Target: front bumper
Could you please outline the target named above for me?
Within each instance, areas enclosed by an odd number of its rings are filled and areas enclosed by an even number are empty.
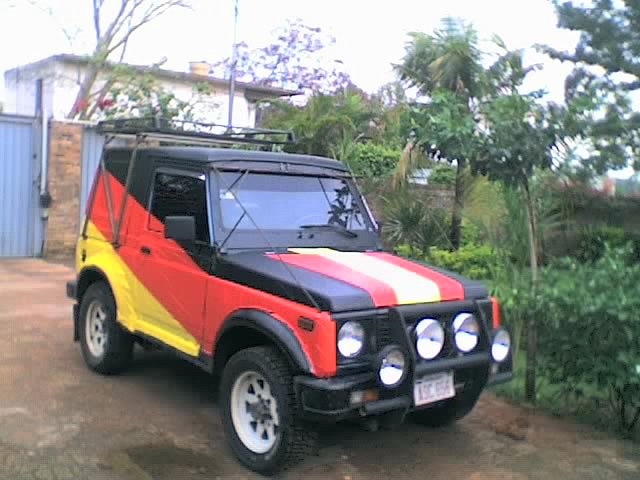
[[[73,339],[75,341],[79,341],[79,306],[77,302],[78,298],[77,291],[77,281],[68,281],[66,284],[66,293],[67,297],[76,301],[73,306],[73,323],[74,321]]]
[[[417,365],[413,372],[404,383],[393,389],[385,388],[378,383],[374,372],[370,372],[330,378],[318,378],[307,376],[298,376],[294,378],[299,405],[304,416],[311,420],[332,422],[349,419],[378,415],[394,411],[401,411],[406,414],[411,411],[436,405],[440,402],[416,408],[413,398],[413,388],[415,380],[431,374],[449,371],[453,371],[456,396],[468,388],[474,388],[476,382],[481,382],[481,387],[509,381],[512,375],[510,360],[500,364],[491,363],[487,352],[483,352],[450,359],[436,360],[425,364],[421,363]],[[352,393],[360,391],[376,391],[378,399],[356,403],[352,403]]]
[[[74,279],[74,281],[68,281],[66,284],[66,294],[68,298],[75,300],[77,300],[77,283]]]
[[[358,418],[394,412],[399,412],[401,417],[412,410],[428,408],[441,404],[446,400],[416,407],[414,400],[414,388],[416,381],[426,376],[449,371],[453,372],[456,397],[466,391],[479,392],[487,386],[509,381],[512,376],[512,360],[511,355],[501,363],[494,362],[489,353],[492,334],[488,327],[489,323],[481,309],[476,306],[483,324],[482,338],[477,352],[463,354],[453,351],[443,358],[427,361],[419,358],[409,333],[410,327],[402,310],[397,308],[389,309],[389,323],[391,343],[403,350],[408,361],[408,373],[404,381],[395,388],[387,388],[377,381],[377,368],[373,364],[367,372],[336,376],[329,378],[316,378],[308,376],[299,376],[295,378],[296,391],[300,409],[306,418],[322,421],[337,421],[352,418]],[[352,397],[353,392],[370,392],[369,401],[358,401],[359,393]]]

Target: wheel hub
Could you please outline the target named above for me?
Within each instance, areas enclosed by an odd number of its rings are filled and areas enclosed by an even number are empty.
[[[101,357],[105,351],[107,339],[107,331],[106,327],[107,317],[107,312],[105,306],[98,300],[94,300],[88,307],[85,321],[86,325],[86,341],[88,349],[94,357]]]
[[[254,420],[262,422],[267,421],[272,419],[271,408],[267,400],[260,398],[257,402],[249,403],[247,406],[248,413],[251,415]]]
[[[246,447],[256,453],[266,453],[274,446],[279,435],[279,418],[277,410],[277,402],[271,392],[271,387],[264,377],[256,372],[244,372],[235,382],[232,389],[231,402],[231,414],[234,427],[239,438]]]

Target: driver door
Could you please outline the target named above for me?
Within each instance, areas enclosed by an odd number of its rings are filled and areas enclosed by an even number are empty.
[[[211,235],[207,196],[207,177],[202,171],[178,170],[171,168],[158,168],[154,173],[146,227],[140,231],[138,254],[138,270],[142,278],[135,295],[138,312],[146,333],[179,350],[192,356],[198,356],[203,333],[206,292],[209,274],[208,267],[211,260]],[[168,216],[194,216],[196,223],[196,242],[180,242],[164,237],[164,219]]]

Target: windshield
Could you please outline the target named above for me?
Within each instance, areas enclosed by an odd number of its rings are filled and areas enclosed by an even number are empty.
[[[233,172],[221,172],[219,195],[224,229],[233,229],[237,223],[237,229],[255,229],[252,218],[260,229],[269,230],[286,230],[299,229],[304,226],[331,225],[353,230],[365,230],[370,228],[357,201],[353,195],[350,183],[347,179],[309,176]],[[243,210],[240,204],[247,210],[249,216],[243,214]]]

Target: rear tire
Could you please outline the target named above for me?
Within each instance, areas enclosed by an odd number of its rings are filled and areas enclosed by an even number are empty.
[[[129,366],[132,358],[134,342],[132,335],[123,328],[116,320],[116,307],[114,298],[109,288],[105,282],[97,282],[90,285],[83,296],[80,304],[79,323],[80,342],[84,361],[90,369],[98,373],[106,375],[120,373]]]
[[[232,451],[242,465],[261,474],[270,475],[294,465],[314,450],[317,433],[305,426],[299,417],[291,370],[286,360],[278,350],[269,346],[247,348],[233,355],[224,368],[220,385],[220,408],[224,429]]]

